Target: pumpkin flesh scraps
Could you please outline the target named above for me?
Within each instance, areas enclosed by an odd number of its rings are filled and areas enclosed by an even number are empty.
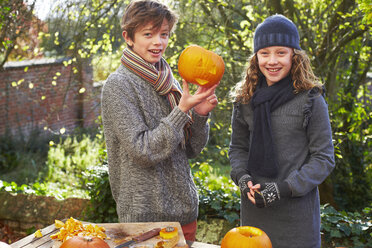
[[[35,237],[37,238],[41,238],[43,236],[40,229],[38,229],[34,234]]]
[[[60,231],[56,233],[51,235],[51,239],[55,239],[59,240],[63,242],[70,238],[74,237],[75,236],[85,236],[96,237],[102,239],[102,240],[107,238],[107,235],[105,233],[105,228],[97,225],[87,224],[83,224],[82,222],[71,217],[72,218],[68,219],[64,224],[62,221],[57,220],[55,221],[55,225],[59,230]]]

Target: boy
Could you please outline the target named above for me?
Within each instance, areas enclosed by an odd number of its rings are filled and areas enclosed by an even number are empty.
[[[102,92],[102,115],[108,155],[109,175],[112,193],[117,205],[117,210],[120,222],[143,222],[180,221],[186,240],[194,241],[196,232],[196,221],[198,214],[198,198],[196,189],[188,162],[188,158],[194,157],[200,153],[208,139],[209,128],[207,121],[210,112],[217,104],[217,99],[214,93],[216,86],[208,89],[200,86],[193,96],[189,93],[188,84],[183,80],[183,94],[179,84],[173,77],[170,67],[162,57],[168,44],[169,36],[177,21],[176,15],[166,6],[156,1],[148,0],[132,1],[126,8],[122,21],[123,36],[127,44],[127,48],[123,52],[122,63],[116,71],[109,76]]]

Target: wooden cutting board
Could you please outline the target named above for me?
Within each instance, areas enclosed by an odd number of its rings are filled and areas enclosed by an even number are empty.
[[[108,239],[105,240],[111,248],[113,248],[120,244],[130,240],[132,238],[150,230],[154,228],[164,228],[168,226],[177,227],[180,239],[176,247],[181,247],[185,248],[188,247],[185,240],[181,227],[179,222],[147,222],[145,223],[92,223],[90,224],[101,226],[105,228]],[[59,248],[62,243],[61,241],[53,240],[50,237],[51,234],[57,233],[59,229],[56,229],[53,224],[41,230],[43,235],[43,238],[34,238],[34,233],[17,242],[12,244],[11,247],[24,248]],[[140,243],[141,244],[145,244],[154,245],[163,239],[159,235]]]
[[[138,235],[151,230],[155,228],[164,228],[168,226],[177,227],[180,238],[179,242],[176,246],[184,247],[186,244],[186,242],[179,222],[147,222],[145,223],[115,223],[99,224],[99,226],[103,226],[106,230],[106,235],[110,238],[105,240],[109,245],[111,247],[115,247],[120,244],[130,240],[134,237]],[[147,244],[154,245],[162,239],[159,235],[140,243],[146,245]]]

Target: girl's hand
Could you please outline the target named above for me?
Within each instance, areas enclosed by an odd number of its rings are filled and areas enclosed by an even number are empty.
[[[182,80],[183,84],[183,93],[179,102],[178,106],[181,110],[182,111],[186,113],[191,109],[195,107],[195,111],[200,115],[207,115],[217,104],[218,103],[216,95],[214,94],[215,90],[218,85],[215,85],[209,88],[201,87],[200,86],[193,96],[191,95],[189,91],[189,87],[187,82],[184,79]]]
[[[256,204],[255,198],[254,196],[255,192],[260,190],[261,187],[260,184],[252,185],[254,184],[250,181],[248,182],[248,186],[250,189],[251,190],[247,193],[248,195],[249,200],[254,204]]]

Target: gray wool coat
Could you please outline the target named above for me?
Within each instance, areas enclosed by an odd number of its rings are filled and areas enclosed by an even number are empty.
[[[112,193],[117,205],[117,211],[120,222],[144,222],[177,221],[184,225],[196,220],[198,215],[198,199],[197,190],[193,180],[188,160],[201,152],[208,140],[209,126],[207,122],[208,116],[200,116],[193,112],[194,122],[191,127],[192,137],[183,149],[181,143],[184,137],[183,128],[191,118],[177,107],[172,110],[165,96],[160,96],[150,84],[120,64],[118,69],[108,77],[102,91],[102,116],[108,156],[109,177]]]
[[[230,162],[232,167],[231,178],[237,184],[242,175],[250,174],[257,183],[272,182],[287,182],[291,190],[291,198],[282,198],[271,206],[264,208],[257,208],[245,195],[241,195],[241,226],[255,226],[265,231],[271,240],[274,248],[299,248],[315,248],[321,246],[320,231],[320,208],[318,187],[332,171],[335,165],[334,158],[334,150],[332,140],[332,135],[327,105],[323,97],[315,90],[299,93],[293,100],[286,103],[271,113],[271,120],[275,150],[279,167],[279,176],[274,179],[257,176],[254,171],[246,171],[253,127],[253,111],[250,104],[235,104],[232,117],[232,132],[229,153]]]

